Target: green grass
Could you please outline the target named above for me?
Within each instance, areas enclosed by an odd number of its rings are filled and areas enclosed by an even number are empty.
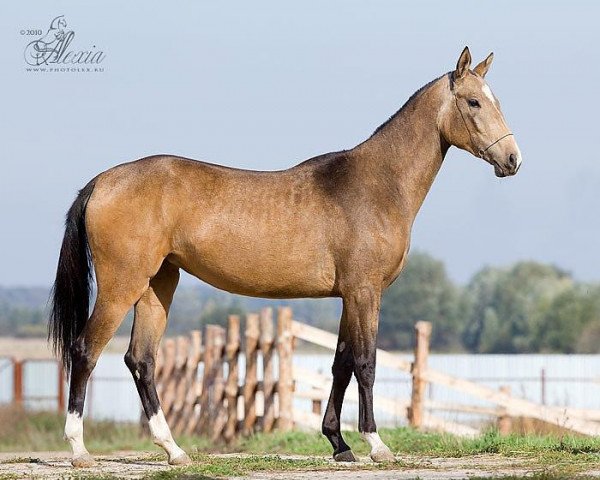
[[[556,480],[570,478],[600,467],[600,439],[569,435],[513,435],[502,437],[493,429],[474,439],[464,439],[445,434],[416,432],[408,428],[380,429],[380,435],[401,461],[391,465],[360,464],[360,469],[397,468],[432,468],[430,458],[456,459],[472,467],[477,455],[490,454],[511,460],[532,473],[533,480]],[[190,466],[170,469],[153,475],[153,479],[197,479],[244,475],[257,471],[326,470],[346,468],[330,464],[331,447],[325,438],[318,432],[276,432],[269,434],[258,434],[240,439],[231,445],[215,444],[202,437],[179,437],[178,442],[187,450],[194,461]],[[0,451],[13,451],[30,452],[50,450],[66,450],[67,446],[62,437],[64,418],[60,415],[44,413],[28,414],[22,411],[0,409]],[[143,452],[139,458],[148,461],[165,461],[166,457],[135,424],[86,421],[86,442],[90,451],[97,454],[120,450],[131,450]],[[357,455],[368,455],[368,448],[356,432],[346,432],[344,436]],[[209,453],[225,453],[230,452],[245,453],[249,456],[235,457],[210,456]],[[32,460],[26,457],[9,459],[3,463],[27,463]],[[292,459],[282,457],[289,454],[314,456],[312,458]],[[520,478],[508,475],[505,480]]]
[[[150,478],[157,480],[164,480],[190,478],[243,476],[252,472],[265,471],[273,472],[277,471],[330,470],[330,464],[323,459],[316,458],[295,460],[273,456],[227,457],[213,457],[206,455],[193,455],[194,465],[177,469],[173,469],[155,473]]]
[[[479,437],[472,439],[461,438],[447,434],[417,432],[409,428],[379,429],[382,440],[397,454],[421,455],[447,457],[459,457],[490,453],[495,453],[508,456],[538,454],[542,452],[549,454],[589,454],[600,455],[600,438],[591,438],[575,436],[529,436],[513,435],[502,437],[492,428]],[[236,447],[237,451],[256,453],[264,452],[277,453],[291,453],[307,455],[321,455],[330,453],[330,445],[320,433],[291,432],[287,433],[276,432],[271,434],[259,434],[240,440]],[[369,453],[367,444],[361,440],[358,432],[345,432],[344,437],[352,447],[354,452],[360,455],[365,455]]]

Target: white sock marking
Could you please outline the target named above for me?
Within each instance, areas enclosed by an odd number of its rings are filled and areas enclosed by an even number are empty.
[[[149,419],[149,426],[154,443],[160,446],[165,450],[169,457],[169,459],[174,459],[186,453],[176,444],[173,438],[169,427],[163,413],[161,408],[159,411]]]
[[[390,450],[383,442],[377,432],[372,432],[370,433],[361,433],[362,438],[370,445],[372,453],[377,452],[383,450]]]
[[[64,438],[70,443],[74,457],[79,457],[83,455],[89,454],[84,444],[83,437],[83,421],[82,416],[75,412],[67,414],[64,433]]]

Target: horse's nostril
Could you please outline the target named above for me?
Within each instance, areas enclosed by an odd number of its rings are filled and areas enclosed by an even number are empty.
[[[511,153],[509,156],[508,162],[511,167],[515,167],[517,164],[517,157],[516,155]]]

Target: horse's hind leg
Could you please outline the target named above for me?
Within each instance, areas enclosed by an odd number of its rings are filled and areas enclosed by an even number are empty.
[[[83,414],[87,382],[92,371],[103,349],[112,337],[128,311],[148,286],[148,279],[132,277],[128,279],[127,286],[118,280],[98,278],[98,295],[93,312],[81,333],[71,347],[71,356],[72,362],[70,378],[70,390],[67,417],[65,427],[65,439],[69,441],[73,453],[72,464],[76,467],[88,467],[93,465],[94,461],[88,452],[83,441]]]
[[[189,463],[190,459],[174,440],[161,408],[154,381],[155,359],[159,343],[166,326],[168,312],[179,278],[179,269],[165,260],[156,276],[151,279],[149,287],[137,303],[135,307],[135,317],[130,346],[125,356],[125,362],[132,374],[146,415],[149,421],[149,426],[154,443],[162,447],[168,455],[169,464],[177,465]]]

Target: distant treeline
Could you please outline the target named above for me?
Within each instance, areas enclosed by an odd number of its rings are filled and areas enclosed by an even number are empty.
[[[432,348],[437,351],[462,351],[488,353],[521,353],[530,352],[600,353],[600,284],[576,282],[569,273],[554,266],[533,262],[521,262],[507,268],[485,267],[474,275],[466,286],[458,286],[450,280],[442,262],[425,253],[418,252],[411,255],[401,276],[385,293],[381,308],[379,345],[385,349],[408,350],[413,346],[413,326],[419,319],[433,322]],[[336,332],[342,303],[336,299],[309,299],[272,301],[239,296],[220,291],[199,282],[197,286],[180,286],[175,294],[167,334],[177,334],[211,323],[224,324],[228,314],[256,311],[265,306],[292,305],[296,319]],[[48,288],[10,288],[0,287],[0,336],[44,336],[46,330]],[[126,334],[131,327],[132,317],[131,312],[118,333]]]

